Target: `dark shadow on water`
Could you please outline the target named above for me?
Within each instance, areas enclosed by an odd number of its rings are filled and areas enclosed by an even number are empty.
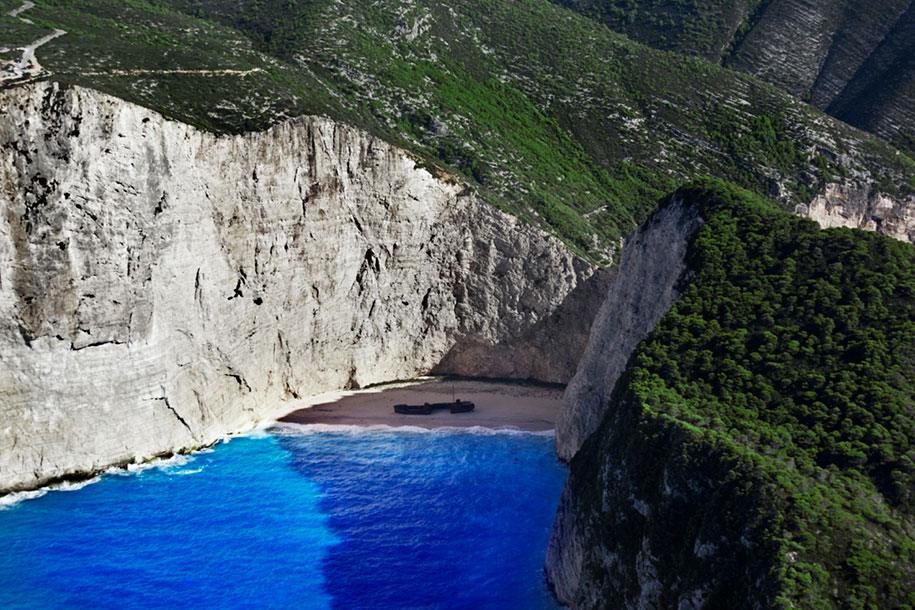
[[[407,610],[412,609],[558,609],[542,579],[542,566],[548,538],[565,475],[565,468],[556,460],[551,439],[533,436],[410,433],[385,431],[359,434],[329,433],[280,435],[280,443],[289,453],[293,468],[323,489],[321,507],[340,543],[330,548],[323,565],[327,589],[337,609]]]

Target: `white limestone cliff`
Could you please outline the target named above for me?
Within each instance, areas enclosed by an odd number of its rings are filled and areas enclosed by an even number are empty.
[[[263,133],[218,137],[166,119],[151,111],[90,90],[40,83],[0,92],[0,480],[0,493],[206,444],[280,412],[285,400],[326,391],[412,377],[429,371],[567,382],[587,341],[587,329],[606,288],[606,275],[569,253],[559,241],[487,205],[463,184],[430,174],[403,151],[355,129],[315,116],[286,122]]]
[[[857,228],[877,232],[902,241],[915,242],[915,198],[899,200],[869,187],[856,187],[838,184],[828,184],[820,194],[806,207],[802,206],[798,211],[799,215],[808,217],[816,221],[824,228],[837,227]]]
[[[685,270],[684,260],[689,238],[702,222],[693,206],[684,206],[679,194],[659,209],[627,240],[621,259],[618,273],[609,288],[605,299],[591,329],[590,339],[575,375],[567,386],[556,426],[556,447],[560,459],[570,460],[588,437],[597,429],[606,411],[610,395],[617,380],[625,368],[632,351],[651,331],[678,298],[677,281]]]

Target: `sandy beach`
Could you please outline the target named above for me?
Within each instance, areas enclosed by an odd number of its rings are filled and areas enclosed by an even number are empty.
[[[340,393],[330,396],[331,400],[315,401],[310,405],[297,409],[276,420],[283,423],[369,426],[373,425],[402,426],[414,426],[427,428],[462,427],[512,428],[535,432],[552,430],[561,403],[562,389],[553,386],[474,380],[456,380],[430,379],[414,382],[394,384],[357,391]],[[452,389],[456,398],[476,403],[473,412],[452,414],[446,410],[438,410],[429,415],[406,415],[394,413],[393,404],[420,404],[452,401]]]

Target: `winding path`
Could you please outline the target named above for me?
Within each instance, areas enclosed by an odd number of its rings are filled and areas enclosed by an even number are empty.
[[[217,69],[213,70],[201,69],[142,69],[120,70],[113,70],[97,72],[81,72],[80,74],[84,76],[105,76],[128,75],[170,74],[194,74],[204,76],[231,75],[240,75],[242,76],[258,72],[263,72],[264,68],[252,68],[247,70],[227,69]]]
[[[29,1],[25,0],[22,6],[7,13],[10,17],[18,17],[20,13],[21,13],[34,7],[34,2]],[[19,18],[24,22],[30,24],[34,23],[30,20],[25,18]]]
[[[33,76],[41,72],[42,68],[35,55],[37,48],[58,37],[67,33],[63,30],[55,29],[54,32],[35,41],[23,48],[23,54],[20,60],[13,64],[14,69],[13,72],[5,72],[0,73],[0,81],[17,78],[28,75]],[[28,0],[25,0],[22,6],[7,13],[10,17],[18,18],[23,22],[27,24],[34,25],[32,20],[19,16],[21,13],[34,7],[34,3]],[[31,67],[28,66],[31,61]]]
[[[22,48],[23,52],[22,58],[13,63],[13,72],[0,71],[0,82],[18,78],[29,75],[34,76],[42,71],[42,67],[35,56],[35,49],[68,32],[56,28],[53,33],[43,37]],[[248,70],[226,69],[201,69],[197,70],[181,69],[163,69],[159,70],[149,69],[115,70],[96,72],[81,72],[82,76],[142,75],[157,74],[196,74],[202,76],[233,75],[243,76],[258,72],[264,72],[263,68],[253,68]],[[19,15],[35,6],[34,1],[24,0],[22,6],[7,13],[9,17],[19,18],[22,22],[33,25],[33,21]],[[5,52],[10,49],[4,48],[0,50]],[[33,66],[27,67],[31,60]]]

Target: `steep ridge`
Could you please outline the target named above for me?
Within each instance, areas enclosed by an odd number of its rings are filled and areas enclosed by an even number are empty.
[[[766,80],[849,123],[882,136],[902,148],[913,151],[915,132],[915,66],[913,59],[913,13],[915,6],[911,0],[882,0],[866,3],[843,0],[695,0],[688,2],[657,0],[636,3],[628,0],[561,0],[560,3],[600,19],[614,29],[652,46],[698,56]]]
[[[910,6],[863,64],[841,92],[831,100],[826,108],[829,113],[859,127],[882,135],[904,150],[915,150],[915,129],[913,125],[913,109],[915,105],[915,4]],[[822,104],[826,103],[827,97],[822,97]]]
[[[605,414],[612,389],[625,368],[632,351],[651,331],[680,295],[676,285],[686,270],[684,261],[689,238],[702,222],[694,207],[686,205],[678,196],[660,207],[627,241],[621,259],[618,272],[595,319],[588,344],[575,375],[567,386],[556,425],[556,447],[560,459],[570,460],[588,437],[598,428]]]
[[[604,292],[607,275],[569,253],[560,242],[485,204],[466,185],[443,173],[422,168],[407,153],[357,130],[320,117],[291,120],[262,133],[217,137],[168,120],[148,110],[90,90],[43,83],[0,92],[0,296],[2,356],[0,364],[0,492],[31,487],[59,478],[209,443],[226,433],[246,428],[283,408],[283,401],[336,388],[363,386],[431,371],[567,382],[587,339],[586,330]]]
[[[643,301],[601,309],[578,374],[569,387],[584,421],[601,420],[573,458],[551,538],[545,569],[559,600],[573,608],[829,608],[906,607],[915,602],[915,474],[910,436],[915,379],[911,367],[915,251],[912,246],[867,232],[819,228],[808,220],[792,218],[728,185],[707,182],[679,192],[661,207],[625,250],[649,259],[622,267],[616,285],[637,284],[660,299],[655,311]],[[655,263],[667,265],[673,251],[684,254],[674,273],[646,273]],[[568,450],[582,430],[557,429],[557,445]],[[589,411],[593,394],[604,398],[603,413]],[[649,333],[642,330],[660,310],[664,317]],[[619,330],[632,322],[641,344]]]

